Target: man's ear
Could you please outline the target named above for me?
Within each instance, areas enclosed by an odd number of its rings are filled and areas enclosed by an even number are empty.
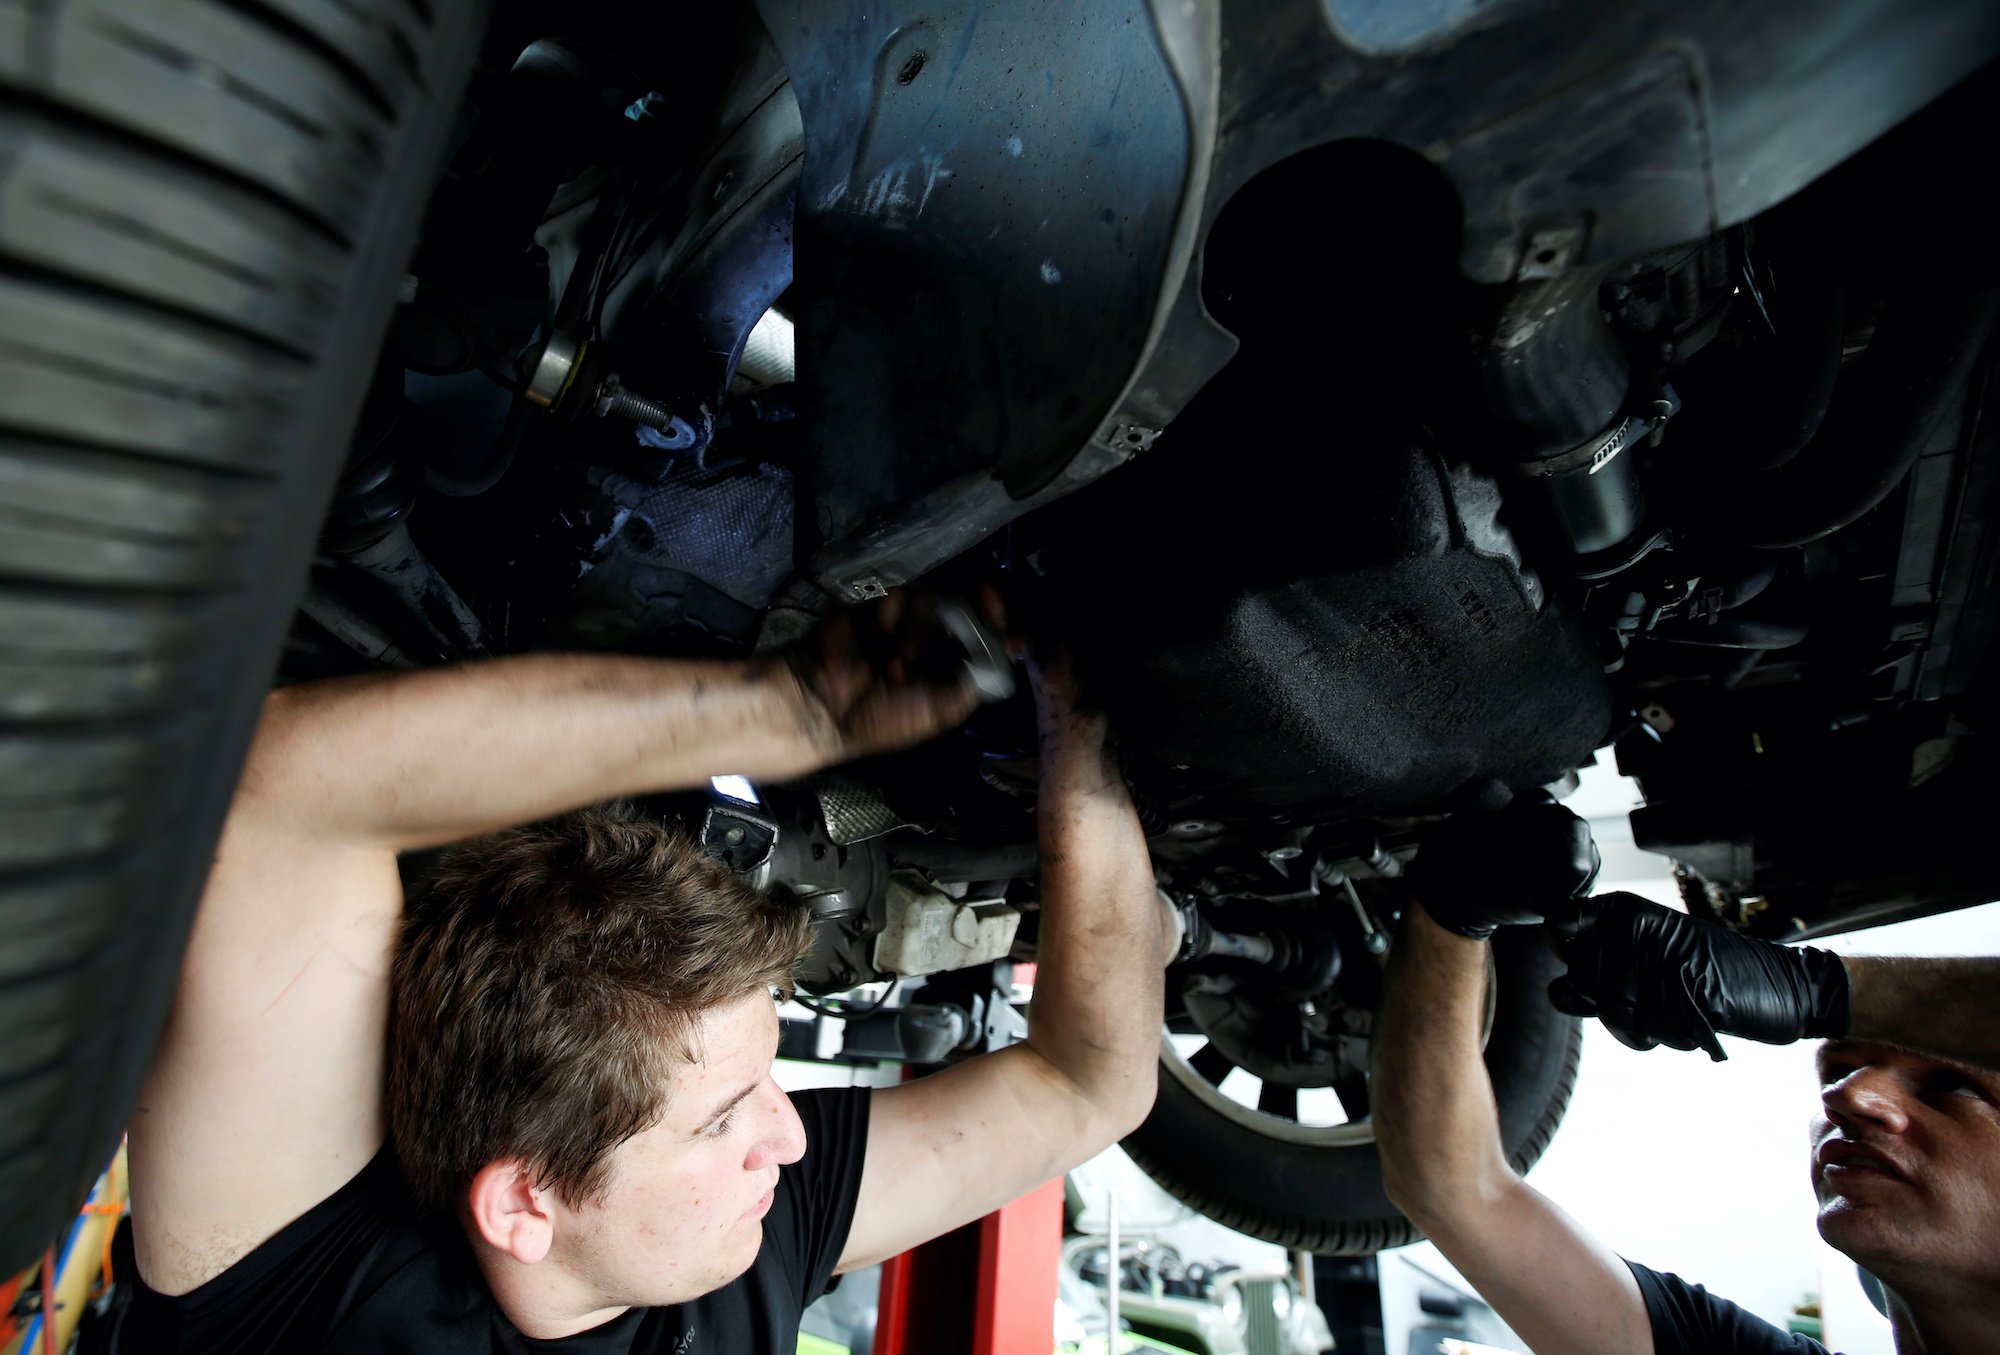
[[[554,1241],[553,1192],[536,1185],[532,1171],[519,1160],[502,1159],[489,1163],[475,1174],[469,1187],[468,1200],[473,1226],[487,1243],[525,1264],[537,1263],[547,1255]]]

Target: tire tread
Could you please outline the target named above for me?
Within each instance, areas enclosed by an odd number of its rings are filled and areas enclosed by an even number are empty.
[[[447,141],[489,3],[476,0],[0,0],[0,924],[11,937],[0,972],[0,1274],[26,1264],[74,1210],[122,1130],[167,1010],[203,874],[337,467],[419,225],[424,185]]]

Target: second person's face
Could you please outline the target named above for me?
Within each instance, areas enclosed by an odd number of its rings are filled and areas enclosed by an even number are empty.
[[[2000,1136],[2000,1075],[1930,1059],[1904,1050],[1861,1040],[1827,1042],[1818,1053],[1822,1105],[1812,1127],[1812,1175],[1819,1202],[1819,1230],[1825,1240],[1891,1285],[1949,1277],[2000,1283]]]

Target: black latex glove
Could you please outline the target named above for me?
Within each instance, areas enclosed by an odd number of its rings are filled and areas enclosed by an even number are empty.
[[[1433,920],[1446,929],[1474,939],[1487,940],[1499,926],[1540,923],[1553,911],[1569,911],[1569,901],[1589,890],[1601,862],[1585,821],[1541,793],[1517,797],[1500,812],[1462,812],[1431,833],[1420,847],[1408,875],[1412,892]]]
[[[1783,946],[1743,936],[1631,894],[1613,893],[1581,901],[1576,917],[1551,921],[1558,950],[1570,971],[1552,982],[1549,993],[1556,1007],[1574,1016],[1596,1016],[1619,1040],[1634,1048],[1703,1049],[1716,1061],[1725,1059],[1716,1033],[1725,1032],[1770,1044],[1786,1044],[1806,1037],[1844,1037],[1850,1025],[1849,977],[1837,955],[1816,948]]]

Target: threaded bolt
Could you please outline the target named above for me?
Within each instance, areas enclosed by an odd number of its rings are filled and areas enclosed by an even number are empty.
[[[614,387],[607,392],[603,410],[606,414],[620,416],[642,424],[665,430],[672,430],[676,422],[675,417],[665,405],[640,393],[621,387]]]
[[[674,449],[692,446],[695,441],[695,431],[688,422],[678,417],[662,402],[622,386],[614,372],[605,378],[597,388],[593,405],[594,412],[601,417],[615,415],[656,430],[662,437],[656,445]]]

